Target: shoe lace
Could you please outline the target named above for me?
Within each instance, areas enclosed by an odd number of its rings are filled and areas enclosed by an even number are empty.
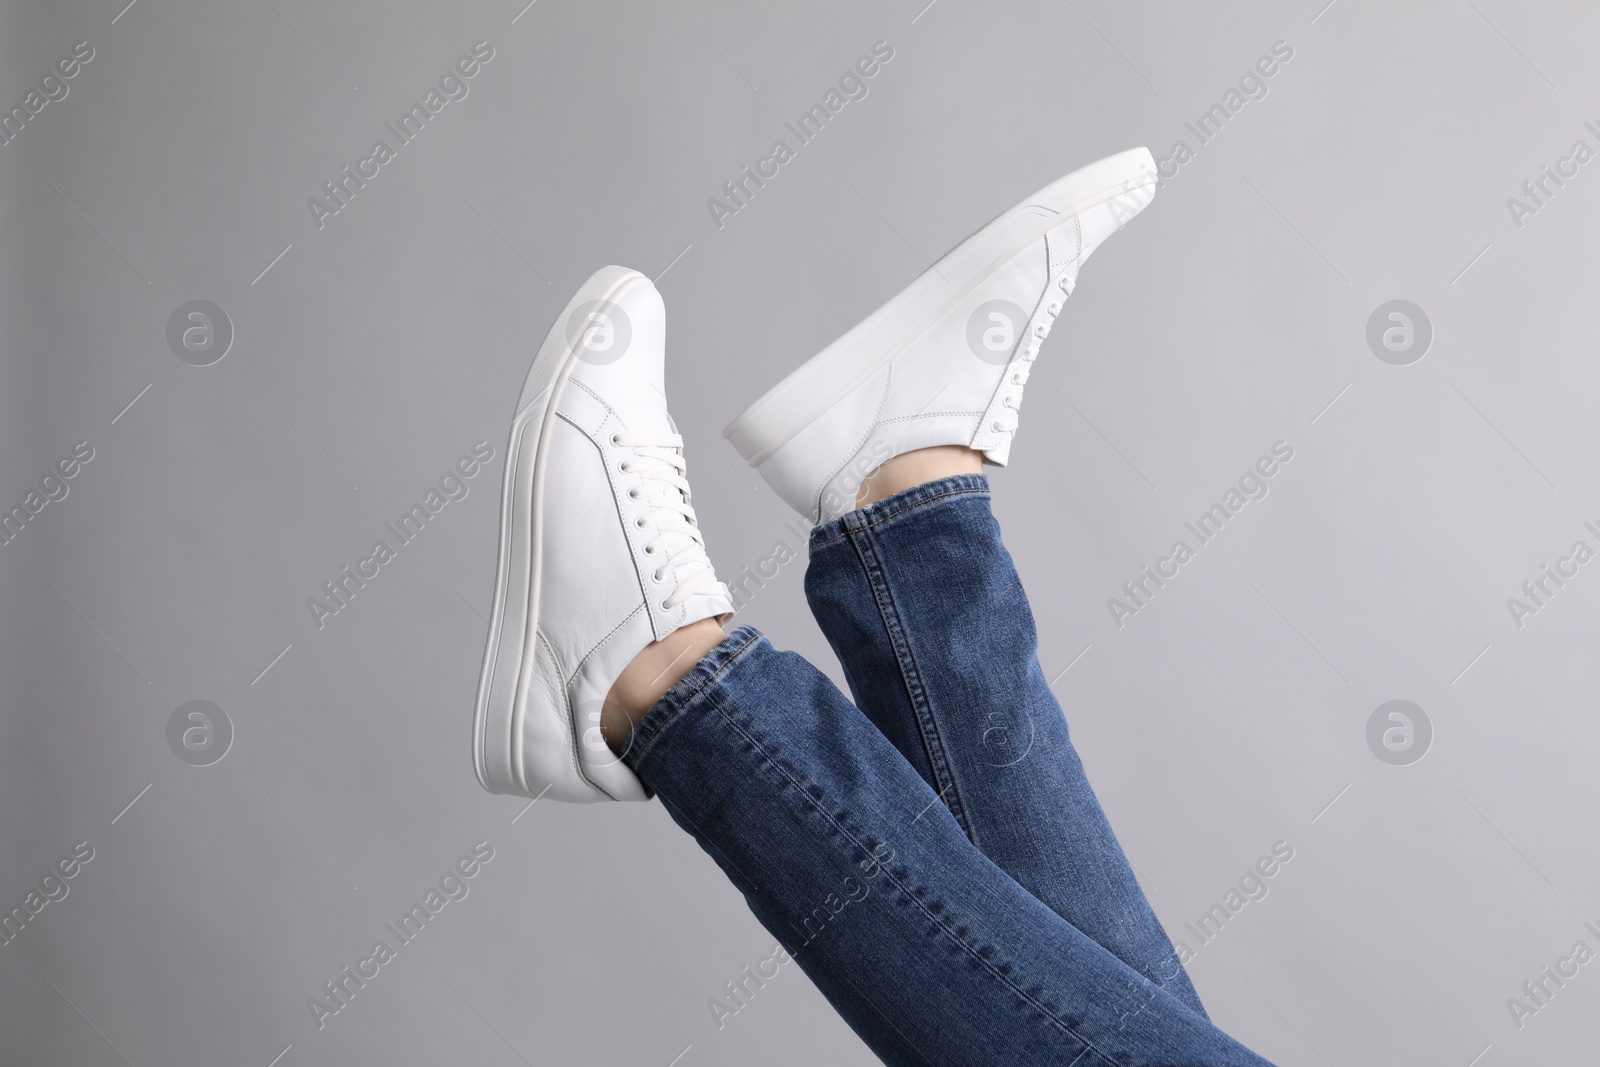
[[[620,433],[612,436],[613,446],[631,450],[632,455],[620,464],[621,471],[640,475],[642,482],[628,493],[630,499],[646,501],[650,510],[633,521],[642,530],[653,526],[657,535],[643,547],[645,555],[663,557],[653,574],[654,581],[664,581],[669,571],[677,578],[676,588],[660,605],[667,611],[702,593],[731,599],[727,587],[716,579],[691,502],[691,490],[686,477],[682,435],[671,433]]]
[[[1018,415],[1024,387],[1031,371],[1031,365],[1037,358],[1040,344],[1048,335],[1054,321],[1061,311],[1065,300],[1072,292],[1074,281],[1068,273],[1062,272],[1056,281],[1063,294],[1058,298],[1052,297],[1046,308],[1047,318],[1038,323],[1019,357],[1007,367],[1006,391],[1002,394],[1001,405],[1009,412],[999,416],[993,423],[993,431],[1012,434],[1018,426]]]

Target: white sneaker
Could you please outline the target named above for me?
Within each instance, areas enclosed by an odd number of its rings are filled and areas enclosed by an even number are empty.
[[[599,708],[619,673],[646,645],[689,623],[732,613],[728,589],[717,581],[695,519],[678,436],[663,393],[665,312],[661,297],[646,276],[614,265],[600,270],[583,285],[548,333],[533,363],[516,410],[506,456],[497,583],[474,723],[473,758],[479,781],[488,791],[574,802],[650,799],[642,784],[603,741]]]
[[[740,453],[793,508],[817,524],[853,509],[860,481],[889,458],[918,448],[954,444],[981,450],[989,463],[1005,466],[1028,373],[1082,266],[1097,246],[1147,205],[1155,193],[1155,164],[1148,150],[1137,147],[1081,169],[1039,191],[968,238],[894,298],[762,396],[723,432]]]

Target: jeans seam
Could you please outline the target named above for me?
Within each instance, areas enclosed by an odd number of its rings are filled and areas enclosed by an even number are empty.
[[[863,569],[882,623],[885,628],[932,774],[938,796],[954,817],[969,840],[973,840],[973,831],[965,811],[945,744],[930,706],[915,657],[911,653],[908,638],[878,556],[876,543],[862,529],[862,536],[849,538]]]
[[[989,494],[990,490],[985,487],[953,489],[926,497],[919,498],[909,502],[905,506],[862,525],[858,530],[845,529],[835,536],[827,540],[818,542],[810,547],[813,552],[848,536],[852,533],[872,528],[904,513],[946,497],[975,493]]]
[[[1010,980],[996,969],[989,960],[970,946],[937,915],[931,912],[905,884],[895,877],[890,867],[885,865],[884,874],[905,897],[910,900],[922,915],[973,961],[977,963],[995,980],[1047,1019],[1056,1027],[1070,1037],[1083,1043],[1087,1052],[1091,1052],[1107,1063],[1116,1063],[1104,1055],[1090,1039],[1080,1033],[1048,1007],[1029,995],[1028,991]],[[719,704],[716,709],[722,720],[752,745],[766,763],[786,778],[812,810],[858,848],[872,854],[851,832],[829,813],[791,773],[767,752],[760,740],[747,731]],[[999,950],[995,947],[993,955],[999,957]]]

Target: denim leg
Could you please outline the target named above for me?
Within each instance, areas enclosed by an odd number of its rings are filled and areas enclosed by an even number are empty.
[[[814,615],[841,662],[857,704],[934,790],[973,843],[998,866],[1062,918],[1204,1016],[1199,997],[1144,895],[1088,782],[1063,714],[1037,663],[1035,627],[1027,599],[990,508],[987,479],[981,475],[964,475],[916,486],[813,530],[805,590]]]
[[[822,675],[800,657],[776,651],[753,628],[740,627],[689,672],[640,721],[623,757],[745,895],[753,912],[875,1053],[888,1064],[1185,1067],[1266,1063],[1045,906],[979,852],[929,787],[874,725]]]

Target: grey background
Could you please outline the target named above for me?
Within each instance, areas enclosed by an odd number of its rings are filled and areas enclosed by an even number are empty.
[[[1594,1060],[1600,969],[1591,964],[1519,1031],[1505,1002],[1599,921],[1593,564],[1518,630],[1504,602],[1600,518],[1592,320],[1596,162],[1518,229],[1505,202],[1600,118],[1592,50],[1600,20],[1581,4],[1472,0],[1193,4],[894,2],[776,5],[687,0],[312,4],[9,0],[0,11],[0,102],[10,107],[80,39],[97,55],[0,156],[0,499],[8,508],[81,439],[96,456],[0,556],[0,900],[15,904],[79,840],[96,856],[0,956],[0,1059],[17,1064],[866,1063],[872,1058],[793,967],[718,1031],[705,1001],[772,946],[736,893],[657,804],[572,808],[487,796],[472,779],[466,742],[492,580],[498,482],[508,417],[534,346],[577,283],[610,261],[659,275],[670,310],[669,386],[687,435],[699,513],[725,576],[771,553],[789,515],[719,437],[737,411],[991,216],[1064,172],[1135,144],[1163,152],[1280,38],[1295,57],[1094,261],[1037,366],[1011,468],[995,476],[996,504],[1040,620],[1041,655],[1110,817],[1175,938],[1280,838],[1296,856],[1189,967],[1215,1019],[1278,1064],[1575,1064]],[[480,38],[496,50],[469,90],[320,231],[304,204]],[[719,231],[704,203],[881,38],[896,50],[869,90]],[[415,943],[319,1032],[305,1003],[481,838],[497,855]],[[1104,603],[1280,438],[1296,456],[1227,529],[1120,631]],[[320,632],[304,604],[481,438],[496,461]],[[759,594],[743,617],[838,675],[804,605],[798,561]],[[225,360],[197,369],[167,350],[166,318],[187,299],[215,300],[237,331]],[[1366,348],[1368,314],[1395,297],[1424,307],[1436,337],[1420,363],[1391,367]],[[1402,697],[1426,709],[1436,737],[1421,763],[1385,765],[1364,739],[1373,708]],[[236,735],[222,762],[193,768],[167,749],[167,717],[194,698],[225,708]]]

